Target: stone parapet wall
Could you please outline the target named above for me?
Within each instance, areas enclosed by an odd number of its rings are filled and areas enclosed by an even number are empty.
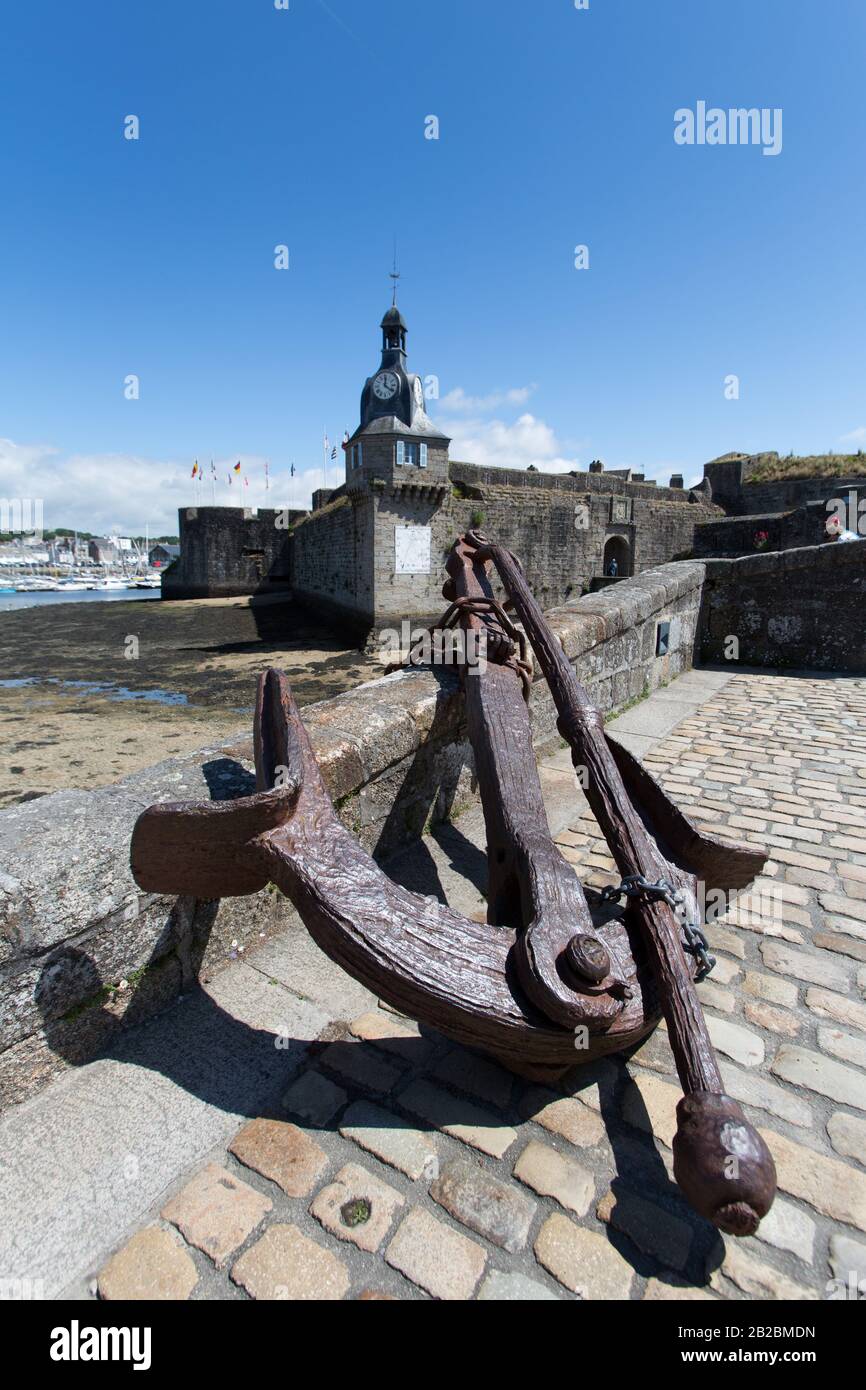
[[[701,659],[705,663],[730,659],[731,637],[736,638],[739,664],[775,667],[858,672],[866,672],[866,541],[836,542],[806,548],[761,553],[737,559],[707,560],[701,631]]]
[[[453,482],[460,482],[469,487],[509,486],[514,487],[535,487],[567,492],[590,492],[674,502],[688,507],[688,493],[678,488],[663,487],[653,483],[632,481],[617,475],[616,471],[604,471],[596,473],[576,471],[565,474],[554,474],[496,467],[486,467],[451,459],[448,471]]]
[[[105,789],[58,793],[0,812],[0,1105],[20,1102],[66,1066],[80,1064],[108,1046],[118,1030],[140,1022],[260,939],[285,928],[294,916],[290,904],[275,891],[212,903],[140,893],[132,879],[128,861],[131,831],[140,812],[154,802],[235,798],[254,788],[251,742],[245,734],[187,757],[168,760]],[[419,670],[393,673],[342,696],[305,707],[303,715],[326,784],[345,825],[380,858],[469,804],[476,795],[458,680],[454,672]],[[668,565],[556,609],[548,616],[568,655],[602,711],[616,710],[691,667],[705,567],[693,563]],[[554,710],[544,682],[536,681],[531,704],[534,738],[539,749],[556,740]],[[668,655],[655,656],[658,622],[671,623]]]
[[[763,482],[747,482],[742,492],[742,506],[749,511],[768,512],[785,511],[812,502],[823,503],[839,498],[846,499],[849,492],[853,491],[859,495],[860,500],[866,500],[866,476],[856,476],[820,478],[800,478]]]
[[[603,572],[605,543],[613,536],[622,536],[629,548],[631,572],[637,574],[692,554],[696,524],[721,516],[719,509],[685,502],[682,492],[659,488],[658,495],[647,498],[576,489],[502,485],[495,476],[503,470],[488,470],[494,481],[474,486],[477,496],[470,501],[453,498],[442,520],[442,541],[468,528],[474,515],[481,515],[483,532],[515,553],[539,602],[546,608],[577,598]]]
[[[773,551],[814,546],[827,542],[826,524],[828,513],[822,501],[808,503],[789,512],[768,512],[754,515],[736,516],[699,524],[695,529],[694,552],[696,558],[748,556],[757,552],[756,536],[762,532],[767,534],[767,542],[760,549]]]

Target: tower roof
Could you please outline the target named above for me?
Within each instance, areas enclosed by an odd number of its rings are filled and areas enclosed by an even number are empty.
[[[399,309],[395,304],[385,313],[381,325],[382,329],[396,325],[407,331],[407,326]]]

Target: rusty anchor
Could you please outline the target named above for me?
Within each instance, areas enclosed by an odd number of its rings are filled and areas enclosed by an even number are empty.
[[[604,733],[603,726],[509,552],[471,531],[454,545],[447,562],[445,625],[457,625],[483,642],[487,660],[464,670],[466,716],[486,824],[489,880],[487,922],[470,921],[434,899],[419,896],[391,881],[340,822],[332,806],[285,675],[270,669],[258,679],[254,728],[257,793],[229,803],[155,804],[138,817],[130,857],[135,880],[145,891],[213,899],[254,893],[273,883],[290,898],[317,944],[350,974],[398,1010],[534,1079],[554,1080],[579,1063],[634,1046],[665,1017],[683,1091],[674,1143],[674,1174],[691,1205],[725,1232],[751,1234],[774,1200],[775,1171],[770,1153],[735,1101],[725,1094],[694,983],[708,964],[697,908],[697,874],[708,887],[742,888],[761,870],[766,856],[753,848],[724,842],[697,830],[635,758]],[[527,638],[554,698],[560,731],[573,750],[574,763],[588,771],[585,790],[624,882],[609,898],[626,896],[626,912],[595,925],[582,885],[550,837],[533,747],[528,701],[531,677]],[[522,631],[492,592],[491,566],[495,566]]]

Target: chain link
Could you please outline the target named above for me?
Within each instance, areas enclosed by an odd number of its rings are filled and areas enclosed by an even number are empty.
[[[665,901],[677,914],[678,920],[685,900],[684,892],[676,889],[664,878],[653,882],[641,875],[629,875],[617,886],[606,886],[600,894],[602,902],[619,902],[621,898],[644,898],[650,901]],[[698,922],[685,920],[681,923],[684,935],[683,950],[698,961],[698,970],[694,981],[698,983],[708,976],[716,965],[716,958],[709,954],[709,943],[703,930]]]
[[[484,655],[489,662],[512,668],[521,679],[524,700],[529,703],[533,680],[534,669],[525,635],[513,622],[501,604],[491,596],[461,596],[452,602],[439,622],[424,631],[426,635],[456,627],[464,614],[480,617],[484,625],[486,645]],[[394,663],[386,667],[386,672],[412,667],[419,642],[412,647],[404,661]]]

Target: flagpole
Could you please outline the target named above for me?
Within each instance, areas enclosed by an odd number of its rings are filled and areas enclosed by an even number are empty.
[[[211,456],[210,464],[212,492],[212,505],[216,507],[216,473],[213,459]]]

